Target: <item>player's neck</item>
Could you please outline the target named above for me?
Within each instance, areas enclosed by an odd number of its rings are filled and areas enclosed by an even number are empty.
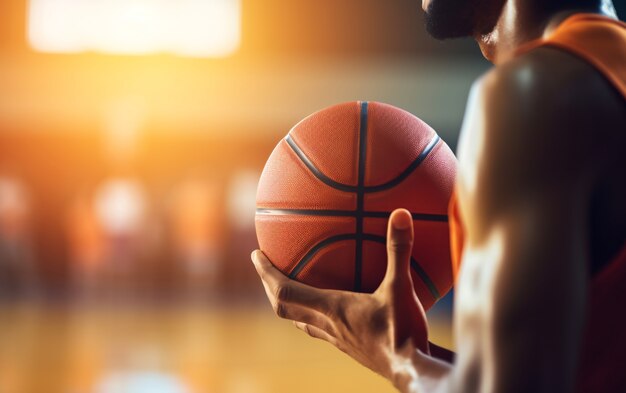
[[[597,7],[573,9],[563,9],[551,12],[539,12],[529,8],[527,0],[508,0],[503,8],[497,23],[493,31],[487,34],[479,35],[475,37],[484,56],[495,64],[501,63],[513,57],[518,48],[528,42],[548,36],[560,23],[573,14],[583,12],[600,14],[616,18],[611,2],[599,1]]]

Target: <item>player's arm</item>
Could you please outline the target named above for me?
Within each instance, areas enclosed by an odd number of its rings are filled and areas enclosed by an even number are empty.
[[[478,131],[471,133],[481,140],[464,141],[460,152],[461,170],[459,181],[460,205],[467,232],[461,280],[457,288],[456,335],[459,351],[457,368],[452,376],[453,391],[463,391],[471,385],[476,391],[495,392],[563,392],[572,391],[584,319],[588,260],[587,208],[598,161],[588,127],[593,123],[586,108],[578,106],[575,90],[565,95],[565,75],[554,75],[554,66],[545,66],[544,60],[553,54],[540,52],[535,56],[491,73],[478,84],[473,98],[476,106],[466,125]]]
[[[587,107],[578,105],[575,94],[562,94],[564,85],[573,93],[566,70],[558,69],[559,75],[554,75],[554,67],[544,60],[552,60],[553,53],[540,51],[536,55],[493,71],[476,84],[472,92],[459,153],[460,171],[457,191],[466,233],[461,275],[456,290],[455,315],[455,337],[458,352],[455,367],[438,379],[424,379],[433,369],[432,358],[417,350],[411,363],[415,365],[414,378],[404,375],[405,391],[414,390],[407,386],[422,387],[421,391],[480,392],[568,392],[573,388],[584,318],[587,276],[587,206],[599,160],[593,140],[587,137],[593,120]]]

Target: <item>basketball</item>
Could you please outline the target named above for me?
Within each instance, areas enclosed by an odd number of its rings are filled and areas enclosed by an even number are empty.
[[[386,235],[388,218],[394,209],[405,208],[412,213],[414,228],[414,244],[410,266],[415,290],[425,309],[429,309],[437,300],[448,292],[453,284],[447,211],[456,175],[456,157],[431,127],[410,113],[389,105],[375,102],[352,102],[334,106],[315,113],[296,124],[274,149],[263,170],[257,192],[255,225],[260,248],[278,269],[291,278],[316,287],[366,292],[374,292],[386,273]]]

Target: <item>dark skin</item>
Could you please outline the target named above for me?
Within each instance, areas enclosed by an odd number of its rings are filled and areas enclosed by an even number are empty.
[[[418,298],[414,294],[408,268],[413,236],[411,218],[405,210],[396,210],[389,219],[387,275],[377,292],[368,294],[316,289],[288,279],[275,268],[260,251],[253,252],[253,260],[277,315],[291,320],[311,336],[327,341],[390,381],[402,392],[564,392],[573,390],[585,316],[585,304],[590,271],[602,268],[619,249],[626,238],[626,179],[623,175],[626,115],[624,100],[593,67],[570,54],[552,48],[540,48],[513,59],[513,51],[524,43],[550,33],[564,18],[582,9],[558,8],[547,13],[537,12],[539,0],[493,0],[491,11],[498,16],[489,32],[483,31],[490,21],[481,21],[481,32],[474,35],[484,54],[498,65],[473,85],[458,149],[459,171],[456,188],[467,237],[455,296],[454,334],[458,352],[454,363],[440,356],[443,352],[429,348],[426,318]],[[598,1],[582,11],[611,14],[610,2]]]

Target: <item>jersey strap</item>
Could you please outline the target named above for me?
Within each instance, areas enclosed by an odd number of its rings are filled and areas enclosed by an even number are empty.
[[[562,49],[581,58],[589,63],[609,80],[626,100],[626,23],[602,15],[581,13],[572,15],[561,23],[548,37],[529,42],[516,51],[518,56],[540,46],[549,46]]]

